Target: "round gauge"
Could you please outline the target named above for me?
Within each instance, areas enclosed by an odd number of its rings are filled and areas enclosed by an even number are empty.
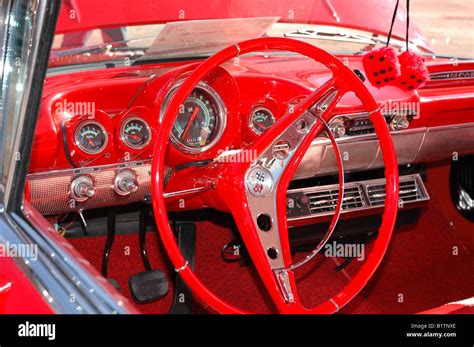
[[[213,146],[221,137],[223,133],[225,125],[225,108],[221,99],[217,93],[211,88],[205,84],[199,84],[188,97],[180,109],[172,129],[171,139],[176,146],[186,152],[194,153],[204,152]]]
[[[103,151],[107,145],[108,139],[107,131],[105,129],[102,125],[95,121],[84,121],[78,125],[75,131],[74,139],[76,144],[80,150],[88,154],[97,154]]]
[[[144,120],[138,117],[128,117],[122,124],[120,130],[120,136],[123,143],[129,147],[136,150],[141,149],[145,147],[150,143],[151,139],[151,131],[148,123]]]
[[[249,121],[249,127],[258,135],[262,134],[266,130],[272,126],[275,122],[275,118],[271,111],[264,107],[258,107],[253,110],[250,116]]]

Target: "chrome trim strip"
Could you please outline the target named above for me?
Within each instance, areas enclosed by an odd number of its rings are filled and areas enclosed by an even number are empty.
[[[210,189],[211,188],[207,187],[203,186],[204,187],[199,187],[183,190],[165,193],[164,192],[164,197],[165,199],[175,197],[184,195],[188,195],[206,191]]]
[[[474,70],[451,70],[449,71],[438,72],[432,73],[430,75],[430,80],[433,81],[460,80],[469,79],[473,79],[474,77]]]
[[[26,70],[26,78],[22,86],[18,86],[16,88],[23,87],[24,91],[21,100],[16,100],[19,105],[18,125],[16,129],[15,138],[11,153],[11,158],[8,172],[5,183],[3,201],[5,209],[8,209],[11,189],[15,181],[18,177],[14,174],[17,169],[16,160],[17,162],[17,156],[20,152],[20,145],[22,138],[23,127],[26,116],[28,100],[32,86],[33,77],[34,75],[31,70],[33,70],[37,60],[40,42],[44,42],[41,38],[44,28],[45,14],[48,1],[32,0],[30,1],[22,1],[22,5],[31,7],[34,11],[35,18],[33,19],[31,24],[34,26],[31,33],[31,42],[24,42],[24,45],[28,46],[31,53],[28,59]],[[7,14],[8,18],[8,22],[18,20],[20,21],[27,20],[27,18],[13,18],[10,12]]]
[[[458,123],[454,124],[444,125],[435,126],[427,128],[427,132],[447,131],[454,130],[463,129],[467,127],[474,127],[474,122],[468,122],[466,123]]]
[[[141,161],[137,161],[118,163],[101,165],[97,166],[90,166],[77,168],[73,168],[61,170],[55,170],[28,174],[27,178],[39,178],[55,176],[60,175],[66,175],[71,174],[75,175],[86,174],[94,172],[109,170],[117,169],[134,168],[132,167],[151,165],[151,160],[145,160]]]
[[[237,54],[236,57],[239,57],[240,55],[241,50],[238,44],[239,43],[234,44],[234,46],[235,46],[237,50]]]
[[[367,113],[367,114],[369,117],[373,114],[379,112],[381,109],[380,105],[379,107],[376,107],[378,108],[372,111],[368,112]]]
[[[187,260],[183,266],[179,268],[175,268],[175,272],[178,273],[179,273],[185,270],[188,266],[188,262]]]
[[[334,305],[336,309],[335,313],[339,312],[340,308],[339,306],[333,298],[329,298],[329,301]]]

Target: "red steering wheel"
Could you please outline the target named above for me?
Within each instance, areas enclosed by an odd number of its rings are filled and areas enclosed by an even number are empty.
[[[396,220],[398,200],[398,169],[395,151],[386,122],[371,94],[357,76],[337,58],[327,52],[304,42],[283,38],[261,38],[243,42],[220,51],[199,65],[183,82],[177,89],[167,108],[159,129],[154,149],[152,169],[152,196],[156,223],[166,251],[177,271],[194,293],[219,313],[248,313],[232,305],[214,294],[194,273],[181,253],[169,223],[164,195],[166,149],[171,129],[180,107],[201,79],[214,68],[239,55],[257,51],[278,50],[300,53],[323,64],[334,73],[331,79],[304,99],[290,112],[281,117],[277,122],[246,149],[256,154],[256,160],[250,163],[234,161],[214,162],[203,169],[203,175],[212,178],[211,189],[205,194],[214,194],[219,201],[226,201],[228,210],[232,213],[246,247],[261,278],[280,313],[335,313],[358,294],[372,276],[386,252]],[[334,108],[343,95],[352,90],[361,101],[369,115],[379,139],[385,166],[386,190],[385,207],[378,236],[371,252],[357,274],[340,292],[317,307],[309,309],[303,306],[298,298],[290,250],[286,214],[286,192],[291,179],[312,141],[325,128],[320,120],[329,121]],[[336,213],[340,210],[342,199],[340,195]]]

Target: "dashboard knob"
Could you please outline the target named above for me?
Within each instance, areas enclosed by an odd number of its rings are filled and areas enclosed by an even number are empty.
[[[79,202],[83,202],[94,196],[95,190],[92,179],[88,176],[82,175],[84,176],[79,176],[74,179],[71,183],[70,195],[75,201]]]
[[[330,131],[331,131],[335,138],[339,138],[344,136],[346,132],[346,127],[345,129],[344,121],[336,118],[330,122],[329,127]]]
[[[392,119],[390,126],[391,130],[400,130],[407,129],[409,125],[409,121],[406,115],[404,115],[398,114],[400,115],[395,115]]]
[[[136,176],[135,172],[131,170],[125,170],[120,172],[119,172],[115,178],[115,186],[114,188],[117,194],[124,196],[134,192],[138,190],[139,185]]]

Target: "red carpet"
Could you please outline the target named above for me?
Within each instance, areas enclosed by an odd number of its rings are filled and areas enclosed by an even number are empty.
[[[448,302],[467,298],[474,295],[474,256],[458,246],[458,255],[453,254],[453,247],[458,245],[451,234],[446,221],[433,203],[430,208],[423,213],[415,229],[396,230],[387,255],[378,271],[362,293],[343,309],[342,313],[413,313],[439,306]],[[197,241],[196,272],[215,292],[239,307],[256,312],[274,312],[273,306],[269,299],[263,286],[251,266],[243,267],[236,263],[225,263],[221,260],[220,249],[229,239],[229,230],[209,222],[198,223]],[[350,275],[355,273],[360,263],[354,261],[345,268],[345,272],[334,272],[335,263],[332,259],[320,257],[297,272],[300,296],[305,304],[310,307],[322,302],[342,288],[347,282]],[[121,287],[124,295],[131,298],[128,288],[128,278],[133,274],[144,270],[138,250],[138,235],[134,234],[116,237],[109,264],[109,276],[117,280]],[[69,239],[79,252],[99,269],[105,237]],[[164,270],[169,277],[169,269],[173,269],[159,244],[156,234],[148,233],[147,244],[152,266]],[[172,286],[168,295],[164,299],[151,304],[137,306],[143,313],[166,313],[172,303]],[[202,303],[194,308],[196,312],[213,312]]]

